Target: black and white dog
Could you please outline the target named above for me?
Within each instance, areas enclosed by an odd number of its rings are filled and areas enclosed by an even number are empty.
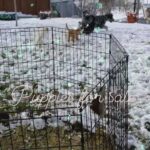
[[[108,21],[113,22],[114,21],[113,14],[110,13],[105,15],[97,16],[86,14],[83,13],[83,18],[81,24],[81,28],[83,29],[83,33],[87,34],[91,34],[89,33],[93,32],[94,28],[96,27],[105,28],[107,30],[108,28],[109,27],[105,26],[107,20]]]
[[[99,16],[95,16],[95,27],[105,28],[106,26],[105,27],[106,21],[113,22],[114,21],[113,14],[109,13],[109,14]]]
[[[81,25],[81,29],[83,29],[83,33],[88,34],[92,33],[94,31],[95,25],[95,17],[92,15],[88,15],[84,17],[82,22]]]

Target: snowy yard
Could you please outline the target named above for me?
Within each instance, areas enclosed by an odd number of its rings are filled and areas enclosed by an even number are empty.
[[[130,142],[135,145],[137,146],[137,150],[149,150],[150,148],[150,143],[149,145],[150,137],[150,25],[142,24],[134,23],[136,24],[131,24],[115,22],[113,23],[107,23],[108,28],[109,30],[108,32],[112,33],[120,42],[124,47],[128,53],[129,55],[129,115],[130,129],[129,134],[133,135],[137,138],[135,140],[135,138],[129,135],[130,137]],[[29,19],[20,19],[19,22],[19,27],[51,26],[60,27],[64,27],[65,29],[66,23],[71,27],[77,27],[78,25],[78,21],[80,21],[80,19],[63,18],[58,18],[42,20],[42,21],[36,18],[33,18]],[[15,27],[15,21],[0,21],[0,28],[8,28]],[[149,127],[145,128],[145,123],[149,121]],[[145,147],[145,149],[143,145],[141,144],[144,143]],[[137,142],[136,144],[136,140],[138,138]],[[118,19],[118,16],[115,17]]]
[[[150,139],[150,132],[145,129],[144,125],[146,121],[150,122],[150,68],[150,37],[149,39],[150,33],[150,25],[139,24],[135,23],[136,24],[132,24],[112,23],[114,24],[109,24],[110,29],[109,27],[111,33],[112,33],[116,36],[127,51],[129,55],[129,112],[130,116],[131,116],[129,120],[137,137],[141,138],[141,140],[146,139],[147,143]],[[138,150],[142,149],[140,146]]]

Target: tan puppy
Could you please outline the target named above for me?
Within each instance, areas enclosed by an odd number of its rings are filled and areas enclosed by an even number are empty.
[[[81,29],[80,28],[74,29],[69,29],[68,25],[66,23],[66,27],[68,31],[68,42],[72,41],[73,43],[78,40],[79,40],[79,36]]]

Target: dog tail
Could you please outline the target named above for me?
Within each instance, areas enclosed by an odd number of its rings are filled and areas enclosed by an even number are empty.
[[[69,28],[66,22],[66,27],[68,31],[69,29]]]

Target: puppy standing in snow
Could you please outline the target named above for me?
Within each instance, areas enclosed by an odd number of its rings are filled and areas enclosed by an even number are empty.
[[[92,33],[93,32],[95,27],[103,28],[107,30],[108,30],[108,27],[105,25],[107,21],[113,22],[114,21],[113,14],[111,13],[108,14],[96,16],[87,14],[83,16],[82,22],[81,24],[83,29],[83,33],[88,34]]]
[[[72,41],[74,45],[74,42],[78,40],[79,40],[79,36],[81,29],[79,27],[75,29],[70,29],[66,23],[66,28],[68,31],[68,42]]]
[[[39,47],[40,49],[41,47],[44,43],[44,39],[46,35],[47,35],[49,30],[48,31],[48,27],[43,27],[45,28],[40,28],[36,31],[35,38],[35,45]]]

